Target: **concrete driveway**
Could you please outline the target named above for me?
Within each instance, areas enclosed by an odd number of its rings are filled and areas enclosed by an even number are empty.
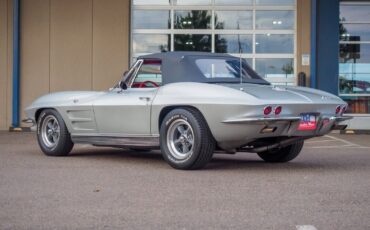
[[[268,164],[261,161],[255,154],[241,153],[234,155],[216,155],[206,169],[198,171],[181,171],[172,169],[163,161],[159,151],[148,153],[137,153],[126,150],[107,148],[98,148],[82,145],[76,147],[70,157],[48,157],[43,155],[38,147],[34,133],[16,133],[0,132],[0,229],[169,229],[326,229],[370,229],[370,136],[333,134],[324,137],[308,140],[300,156],[290,163],[282,164]]]

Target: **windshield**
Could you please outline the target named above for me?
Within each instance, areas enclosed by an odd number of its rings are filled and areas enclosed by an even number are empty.
[[[255,72],[249,67],[246,61],[242,60],[241,66],[240,63],[240,59],[234,58],[227,59],[221,58],[199,58],[194,61],[205,78],[210,80],[207,82],[211,82],[240,83],[241,81],[247,83],[251,83],[270,84],[263,79]],[[240,74],[243,77],[240,80]]]

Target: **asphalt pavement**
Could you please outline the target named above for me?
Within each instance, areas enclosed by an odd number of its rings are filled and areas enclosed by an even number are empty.
[[[233,155],[217,154],[204,170],[192,171],[182,171],[173,169],[163,160],[159,151],[149,153],[110,148],[100,148],[83,145],[76,146],[69,157],[47,157],[39,150],[34,133],[16,133],[0,132],[0,229],[247,229],[306,229],[329,230],[370,229],[370,135],[344,135],[334,134],[306,141],[301,154],[293,162],[282,164],[268,164],[260,160],[257,155],[250,153],[240,153]]]

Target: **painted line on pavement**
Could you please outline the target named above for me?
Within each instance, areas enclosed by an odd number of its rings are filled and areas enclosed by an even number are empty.
[[[308,141],[306,142],[307,144],[314,143],[331,142],[338,141],[336,140],[331,139],[329,140],[322,140],[312,141]]]
[[[349,141],[343,139],[328,135],[325,135],[328,137],[334,139],[332,140],[337,140],[350,145],[361,147],[364,147],[362,146]]]
[[[306,146],[306,148],[315,148],[313,149],[322,148],[354,148],[369,149],[370,147],[360,145],[343,139],[328,135],[325,135],[325,137],[327,137],[331,139],[332,140],[322,140],[307,142],[308,144],[311,143],[329,142],[333,142],[336,141],[342,143],[342,145],[333,145],[315,146]]]
[[[317,228],[315,226],[311,225],[297,225],[296,228],[298,230],[317,230]]]

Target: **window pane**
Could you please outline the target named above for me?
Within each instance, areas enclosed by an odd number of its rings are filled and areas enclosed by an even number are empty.
[[[339,89],[341,94],[370,94],[370,44],[340,44],[340,53],[339,76]]]
[[[295,5],[295,0],[256,0],[256,4],[259,5]]]
[[[256,35],[256,53],[293,53],[294,47],[294,40],[293,35],[284,35],[262,34],[258,34],[260,35]]]
[[[340,44],[340,63],[370,63],[370,44]]]
[[[150,0],[133,0],[133,4],[136,5],[168,5],[170,4],[170,0],[154,0],[156,1]]]
[[[166,10],[134,10],[133,13],[133,28],[136,29],[170,29],[170,11]]]
[[[252,68],[253,64],[253,62],[252,58],[241,58],[245,61],[246,61],[249,67]],[[238,58],[240,58],[240,56],[238,55],[231,55]]]
[[[131,87],[134,88],[151,88],[159,86],[161,86],[162,81],[161,64],[159,61],[153,61],[153,63],[144,63],[141,67]]]
[[[340,7],[340,17],[341,21],[370,21],[370,6],[369,4],[359,5],[351,5],[341,4]]]
[[[177,51],[198,51],[211,52],[211,35],[193,35],[185,34],[187,35],[182,35],[176,34],[178,35],[174,35],[174,50]]]
[[[260,74],[263,77],[294,77],[294,59],[269,59],[265,58],[267,59],[256,59],[255,66],[256,64],[256,72]]]
[[[215,52],[218,53],[239,53],[241,48],[241,53],[252,53],[252,35],[215,35]]]
[[[250,5],[252,4],[252,0],[215,0],[215,4],[218,5]]]
[[[209,5],[211,4],[211,0],[173,0],[174,5]]]
[[[212,16],[210,11],[200,10],[193,10],[189,11],[175,11],[174,28],[177,29],[210,29],[211,27],[211,18]]]
[[[253,18],[252,11],[215,11],[215,29],[252,29],[253,27]]]
[[[206,78],[221,78],[231,80],[229,79],[235,80],[232,82],[238,82],[241,77],[243,81],[247,81],[251,79],[262,79],[244,62],[242,62],[238,59],[232,59],[210,58],[208,59],[197,59],[195,62],[198,67],[202,73]]]
[[[133,53],[152,53],[157,52],[168,51],[170,46],[170,35],[147,34],[146,34],[134,34],[133,37]]]
[[[278,30],[285,29],[294,29],[294,11],[256,11],[256,29],[280,29]]]
[[[340,27],[340,40],[343,41],[370,41],[370,23],[368,24],[342,24],[341,22]]]

